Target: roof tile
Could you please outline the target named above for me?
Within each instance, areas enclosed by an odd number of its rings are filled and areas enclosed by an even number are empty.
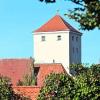
[[[0,60],[0,74],[4,75],[5,76],[10,77],[13,84],[13,88],[16,93],[21,94],[27,97],[29,97],[33,100],[36,100],[37,97],[41,88],[44,84],[45,77],[51,73],[53,72],[54,73],[62,73],[66,72],[63,66],[61,65],[63,64],[50,63],[52,64],[35,64],[36,69],[38,67],[39,67],[39,71],[37,75],[37,85],[35,86],[15,86],[19,79],[20,80],[21,80],[25,74],[30,72],[30,67],[29,67],[31,63],[31,60],[29,59],[2,59],[4,60]]]
[[[11,83],[12,81],[13,85],[17,85],[15,84],[19,81],[17,80],[21,80],[26,73],[30,72],[30,68],[29,68],[31,61],[30,59],[1,59],[0,62],[0,74],[4,76],[6,76],[10,78],[11,78]]]
[[[61,17],[62,16],[57,15],[55,16],[46,23],[36,30],[33,32],[46,32],[59,31],[66,31],[67,30],[80,33],[79,31],[78,31],[74,28]]]
[[[66,72],[63,66],[61,65],[63,64],[58,64],[54,63],[56,64],[39,64],[38,66],[40,67],[39,72],[37,76],[37,85],[39,86],[43,86],[45,78],[45,77],[51,73],[62,73]]]
[[[16,94],[24,95],[24,96],[28,97],[32,100],[37,100],[37,98],[41,88],[37,86],[14,86],[13,89]]]

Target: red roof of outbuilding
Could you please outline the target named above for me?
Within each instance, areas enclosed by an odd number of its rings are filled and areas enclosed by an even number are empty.
[[[47,76],[51,73],[65,73],[66,72],[63,66],[61,65],[63,64],[55,64],[57,63],[53,64],[54,63],[50,64],[42,64],[36,65],[40,67],[37,77],[37,85],[39,86],[43,86],[44,82],[44,81],[46,77]]]
[[[37,98],[41,89],[41,88],[44,84],[44,81],[46,77],[47,76],[51,73],[65,73],[66,72],[64,68],[61,64],[55,64],[51,63],[53,64],[35,64],[35,68],[39,68],[39,71],[37,77],[37,86],[17,86],[13,87],[13,88],[16,94],[17,93],[23,95],[27,97],[29,97],[33,100],[37,100]]]
[[[50,63],[52,64],[35,64],[35,68],[39,68],[39,70],[37,76],[37,85],[32,87],[30,86],[17,86],[15,87],[14,85],[17,85],[15,84],[19,81],[17,80],[22,80],[22,79],[25,74],[30,72],[30,69],[31,59],[2,59],[4,60],[0,60],[0,74],[4,76],[6,76],[12,79],[11,80],[11,81],[13,85],[14,87],[13,88],[16,93],[24,95],[29,97],[33,100],[36,100],[37,97],[41,88],[44,84],[44,81],[47,75],[49,75],[51,73],[64,73],[66,72],[63,66],[61,65],[63,64]]]
[[[15,86],[17,87],[13,87],[14,92],[17,94],[24,95],[22,96],[28,97],[32,100],[37,100],[37,98],[41,88],[37,86]]]
[[[4,76],[6,76],[10,78],[12,83],[14,84],[12,85],[17,85],[15,84],[19,81],[17,80],[21,80],[25,74],[29,72],[30,68],[29,68],[31,61],[30,59],[4,59],[0,60],[0,74]]]
[[[33,32],[46,32],[59,31],[66,31],[67,30],[80,33],[79,31],[78,31],[74,28],[61,17],[62,16],[57,15],[55,16],[42,26],[38,29]]]
[[[24,75],[27,75],[25,74],[30,73],[30,69],[31,59],[3,59],[1,60],[0,61],[0,74],[4,76],[6,76],[10,78],[13,85],[17,85],[16,84],[18,81],[23,79]],[[42,86],[44,82],[45,77],[49,74],[53,72],[56,73],[60,73],[65,72],[65,71],[64,67],[60,64],[56,64],[55,62],[55,64],[51,63],[52,64],[35,64],[35,67],[39,66],[37,67],[39,67],[39,71],[37,75],[37,84],[38,86]]]

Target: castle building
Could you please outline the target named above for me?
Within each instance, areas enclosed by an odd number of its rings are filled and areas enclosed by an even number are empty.
[[[61,16],[57,15],[55,16],[42,26],[38,29],[33,32],[34,44],[34,53],[35,63],[61,63],[69,74],[70,70],[69,65],[72,64],[76,64],[81,63],[81,39],[82,33],[81,33],[77,30],[74,28],[64,20]]]
[[[26,58],[20,59],[0,59],[0,75],[8,77],[11,79],[12,86],[15,93],[18,94],[24,95],[31,98],[31,100],[37,100],[38,95],[41,89],[41,88],[44,84],[45,77],[52,73],[66,73],[66,70],[70,75],[70,69],[69,65],[72,64],[82,63],[81,62],[81,38],[82,34],[66,22],[61,16],[57,15],[56,15],[45,24],[38,29],[33,32],[34,48],[34,52],[35,64],[34,64],[32,59],[28,58],[27,60]],[[30,75],[30,74],[32,71],[33,73],[32,68],[34,68],[34,73],[36,80],[36,84],[33,86],[16,86],[20,79],[22,81],[24,76],[26,75]],[[33,65],[34,67],[31,66]]]

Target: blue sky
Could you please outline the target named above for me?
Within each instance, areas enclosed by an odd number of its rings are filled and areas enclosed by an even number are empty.
[[[55,15],[58,9],[60,10],[59,13],[63,18],[73,26],[78,29],[79,28],[79,24],[72,20],[65,17],[63,13],[67,13],[67,10],[73,8],[74,6],[72,3],[59,0],[58,1],[56,4],[48,4],[42,3],[37,0],[0,0],[0,58],[27,58],[33,55],[33,44],[32,35],[32,31],[36,29],[42,25],[48,20]],[[95,63],[99,63],[100,61],[100,39],[100,31],[97,29],[90,31],[80,31],[84,33],[82,37],[82,62],[85,63],[91,63],[89,64]]]

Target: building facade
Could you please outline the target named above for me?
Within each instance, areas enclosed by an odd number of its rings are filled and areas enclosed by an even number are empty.
[[[35,63],[61,63],[64,67],[69,74],[70,69],[69,66],[71,64],[76,64],[81,63],[81,39],[82,33],[81,33],[74,28],[65,21],[61,16],[57,15],[56,15],[45,24],[35,31],[34,31],[33,35],[34,45],[34,53]]]

